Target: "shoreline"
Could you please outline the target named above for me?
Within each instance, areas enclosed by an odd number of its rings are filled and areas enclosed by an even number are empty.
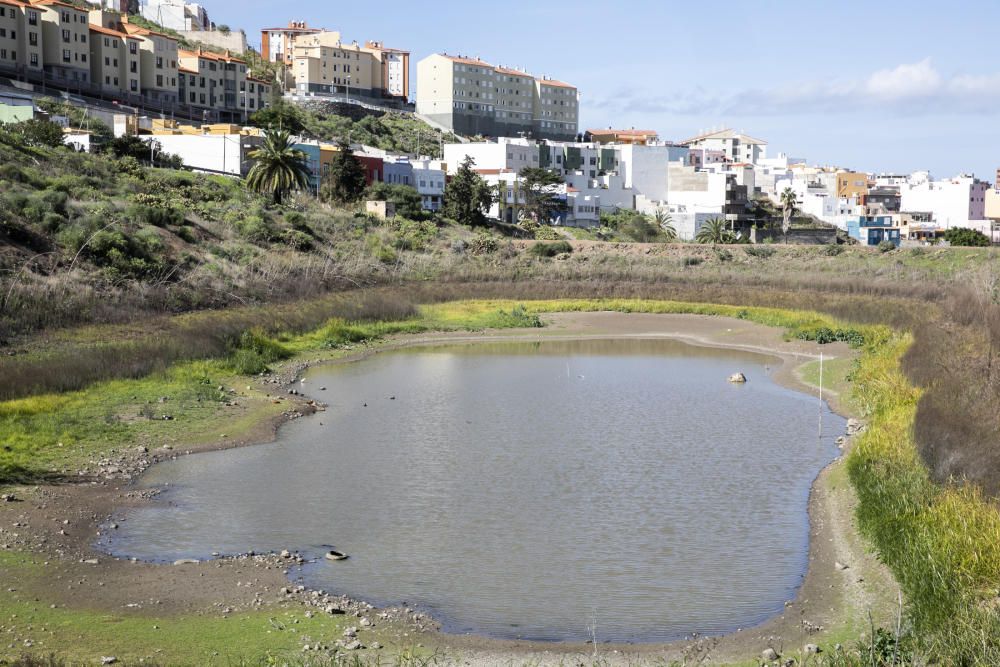
[[[695,651],[714,660],[750,659],[770,647],[780,653],[820,641],[852,619],[851,613],[885,605],[869,582],[886,582],[887,573],[867,554],[853,525],[853,491],[841,481],[843,455],[824,468],[811,484],[808,502],[809,530],[808,565],[796,596],[782,613],[757,626],[714,637],[645,644],[600,644],[601,659],[675,659]],[[439,344],[616,339],[671,339],[695,345],[758,353],[781,359],[770,377],[781,386],[814,395],[816,388],[803,381],[795,371],[802,363],[818,359],[819,351],[835,351],[837,357],[853,354],[845,344],[823,345],[782,339],[782,330],[736,319],[703,315],[656,315],[636,313],[594,312],[547,314],[545,329],[399,335],[373,346],[335,358],[292,361],[280,370],[264,389],[286,389],[310,368],[331,363],[353,363],[385,351]],[[180,455],[274,442],[282,424],[325,408],[313,396],[296,396],[288,411],[260,418],[248,435],[233,442],[194,443],[175,454],[170,449],[148,457],[148,464],[107,490],[84,484],[60,488],[62,499],[50,496],[44,506],[57,507],[88,498],[92,519],[81,533],[98,534],[101,527],[137,504],[149,502],[151,495],[134,488],[141,473],[157,462]],[[598,647],[587,643],[496,639],[482,636],[443,633],[432,620],[411,610],[381,610],[385,621],[406,638],[412,630],[421,643],[447,655],[456,654],[469,664],[492,664],[519,659],[541,660],[592,659]],[[115,560],[106,553],[96,551],[95,539],[62,539],[52,534],[53,541],[68,542],[82,554],[80,561],[105,558],[143,570],[170,570],[169,579],[184,598],[191,585],[204,585],[211,569],[220,580],[247,557],[233,556],[182,567]],[[257,557],[267,576],[266,591],[279,590],[278,600],[288,602],[288,594],[279,592],[294,584],[280,557]],[[845,407],[834,393],[823,396],[831,410],[847,418]],[[197,611],[199,594],[192,600],[175,600],[178,613]],[[338,598],[355,613],[372,609],[367,603]],[[176,575],[199,570],[195,582],[185,582]],[[107,596],[92,599],[97,608],[107,607]],[[138,577],[165,578],[151,572],[140,572]],[[848,564],[842,571],[835,563]]]

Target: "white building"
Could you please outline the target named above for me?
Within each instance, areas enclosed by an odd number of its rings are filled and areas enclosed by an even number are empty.
[[[932,212],[934,222],[941,228],[960,227],[976,227],[972,222],[985,220],[985,200],[990,184],[979,180],[970,175],[961,175],[950,179],[934,180],[924,177],[925,172],[920,172],[900,187],[901,199],[901,210],[907,212]]]
[[[144,141],[156,141],[163,152],[179,156],[185,166],[195,171],[236,176],[245,176],[252,162],[247,155],[260,145],[261,138],[253,135],[233,134],[156,134],[138,136]]]
[[[180,0],[145,0],[140,9],[141,16],[171,30],[182,31],[204,31],[211,30],[212,26],[205,8],[201,5]]]
[[[749,136],[731,129],[724,129],[700,134],[695,137],[679,142],[681,146],[687,146],[693,150],[700,149],[707,151],[722,151],[728,161],[755,164],[766,156],[767,142]]]
[[[409,160],[413,170],[413,184],[421,196],[423,209],[437,212],[442,206],[446,180],[446,172],[445,165],[440,161],[423,158]]]

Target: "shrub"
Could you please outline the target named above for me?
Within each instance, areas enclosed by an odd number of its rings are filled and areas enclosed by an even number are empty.
[[[292,356],[292,352],[277,342],[267,337],[260,330],[251,330],[243,332],[233,346],[229,360],[230,365],[235,372],[245,375],[258,374],[267,371],[269,364]]]
[[[944,232],[943,237],[947,242],[953,246],[982,247],[991,245],[990,239],[984,234],[976,230],[965,228],[955,227],[949,229]]]
[[[715,254],[717,258],[720,262],[725,262],[733,260],[733,255],[728,249],[720,248],[715,249]]]
[[[490,234],[484,233],[479,233],[469,244],[469,249],[473,255],[481,255],[494,253],[498,250],[499,246],[498,240]]]
[[[683,258],[682,265],[686,267],[691,266],[695,266],[700,265],[703,261],[702,257],[694,256],[688,256]]]
[[[834,243],[836,244],[832,244],[826,245],[824,249],[825,253],[829,256],[837,256],[841,254],[844,249],[842,245]]]
[[[538,314],[529,312],[522,303],[507,311],[500,309],[497,314],[495,327],[500,328],[541,328],[543,324]]]
[[[552,227],[547,225],[545,226],[540,226],[534,233],[534,238],[537,240],[542,240],[555,241],[563,239],[562,235]]]
[[[889,240],[882,240],[877,246],[878,250],[883,253],[890,252],[896,250],[896,244]]]
[[[281,234],[281,238],[282,242],[296,250],[305,252],[311,250],[313,246],[312,238],[308,235],[296,229],[284,229]]]
[[[238,234],[244,239],[253,243],[260,244],[266,243],[274,239],[274,230],[265,218],[260,215],[254,214],[246,217],[238,217],[234,223],[234,226]]]
[[[743,249],[748,256],[761,259],[765,259],[769,258],[775,254],[776,250],[774,247],[762,245],[751,245]]]
[[[549,243],[537,243],[530,247],[531,254],[541,258],[550,258],[559,255],[573,253],[572,245],[567,241],[556,241]]]
[[[863,333],[855,329],[820,327],[795,332],[795,337],[801,340],[813,341],[819,344],[827,344],[835,342],[846,342],[853,348],[859,348],[864,344],[865,338]]]
[[[152,205],[133,204],[126,212],[126,216],[131,219],[140,221],[155,226],[160,227],[177,226],[184,222],[185,217],[183,212],[174,208]]]
[[[358,325],[353,325],[348,323],[341,319],[334,319],[329,321],[320,333],[323,346],[329,348],[340,348],[346,345],[368,341],[372,337],[369,331]]]

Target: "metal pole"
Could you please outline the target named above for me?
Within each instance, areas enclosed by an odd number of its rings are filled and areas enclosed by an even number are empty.
[[[819,383],[819,405],[818,434],[821,439],[822,436],[822,427],[823,405],[823,373],[824,357],[821,351],[820,356]]]

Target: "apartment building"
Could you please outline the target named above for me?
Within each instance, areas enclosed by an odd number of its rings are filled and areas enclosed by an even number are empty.
[[[457,133],[465,135],[500,136],[530,135],[539,139],[574,140],[579,124],[579,93],[574,86],[555,80],[535,77],[521,70],[495,66],[480,59],[434,53],[417,64],[417,112]]]
[[[978,179],[971,175],[961,175],[950,179],[932,180],[926,174],[913,175],[910,182],[900,187],[900,209],[906,212],[912,211],[931,212],[934,220],[940,228],[946,229],[952,227],[971,227],[970,222],[986,220],[985,210],[987,193],[991,187],[990,183]]]
[[[22,31],[22,3],[11,0],[0,0],[0,67],[7,69],[14,69],[20,67],[23,63],[24,54],[19,48],[19,36]]]
[[[183,103],[218,115],[232,118],[243,115],[249,105],[246,61],[228,54],[221,54],[200,50],[196,51],[178,50],[179,73],[183,74],[179,86]]]
[[[863,173],[845,170],[838,170],[836,173],[836,193],[838,197],[845,198],[856,198],[862,202],[868,193],[868,179],[867,174]]]
[[[102,91],[111,94],[141,95],[141,38],[95,24],[91,24],[89,28],[90,40],[91,79],[94,85],[99,86]]]
[[[272,92],[272,86],[271,82],[258,78],[247,76],[246,87],[247,85],[247,93],[244,97],[246,104],[246,110],[249,115],[258,110],[269,106],[271,102]]]
[[[363,48],[364,51],[371,53],[376,62],[376,66],[381,68],[381,76],[375,78],[381,81],[380,92],[383,97],[394,98],[404,102],[408,101],[410,92],[410,53],[403,50],[385,47],[383,42],[377,41],[368,41]]]
[[[141,90],[144,98],[163,105],[176,105],[179,101],[178,44],[176,38],[129,23],[127,15],[118,15],[123,32],[140,40],[140,54]]]
[[[380,96],[381,84],[381,64],[377,63],[372,53],[364,50],[356,43],[342,44],[339,32],[320,32],[301,36],[294,41],[291,71],[292,80],[290,84],[298,93],[342,94],[369,97]]]
[[[57,83],[86,85],[90,82],[91,68],[89,61],[89,38],[88,11],[56,0],[39,0],[30,6],[39,10],[42,36],[42,60],[44,73]]]
[[[753,164],[766,157],[767,142],[749,136],[728,128],[720,130],[703,133],[679,143],[692,149],[703,149],[707,151],[721,151],[727,161],[734,162],[743,162]]]
[[[261,54],[267,61],[275,63],[282,63],[288,66],[292,65],[294,53],[293,46],[297,37],[317,34],[325,31],[317,28],[309,28],[306,21],[290,21],[286,27],[264,28],[261,33],[261,41],[262,45]],[[339,32],[337,40],[339,41]]]

